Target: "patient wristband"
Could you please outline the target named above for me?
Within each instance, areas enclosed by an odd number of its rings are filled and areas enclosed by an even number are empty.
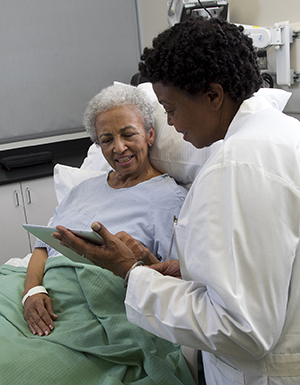
[[[146,264],[141,260],[138,261],[132,265],[132,266],[126,274],[125,278],[124,279],[124,287],[126,288],[128,284],[129,276],[132,270],[138,266],[143,266]]]
[[[48,293],[44,286],[36,286],[32,288],[24,295],[24,296],[22,300],[22,304],[24,307],[24,304],[28,297],[32,296],[32,295],[40,293],[44,293],[48,295]]]

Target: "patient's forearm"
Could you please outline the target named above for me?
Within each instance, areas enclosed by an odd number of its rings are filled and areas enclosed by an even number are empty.
[[[43,278],[45,265],[46,261],[48,257],[47,250],[44,248],[36,248],[33,253],[30,260],[27,270],[25,285],[24,289],[23,296],[27,293],[30,288],[37,286],[42,285]]]

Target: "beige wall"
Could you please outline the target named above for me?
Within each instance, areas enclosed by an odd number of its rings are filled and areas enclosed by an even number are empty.
[[[288,20],[292,23],[300,22],[300,0],[229,0],[230,16],[230,21],[237,23],[266,26],[271,26],[276,22]],[[168,27],[166,8],[167,0],[137,0],[138,12],[139,12],[141,36],[141,43],[142,47],[151,45],[152,39],[161,31]]]
[[[230,22],[264,26],[272,26],[276,22],[288,20],[292,23],[300,21],[300,1],[298,0],[229,0],[230,14]]]
[[[300,23],[300,0],[295,0],[229,0],[230,14],[230,21],[236,23],[255,25],[272,27],[274,23],[288,20],[291,24],[296,23]],[[293,93],[293,94],[285,110],[285,112],[294,116],[300,120],[300,83],[296,83],[290,87],[281,87]],[[295,39],[291,47],[291,68],[295,71],[300,71],[300,38]],[[271,67],[276,68],[275,61],[275,51],[272,47],[269,51],[269,63]]]
[[[151,46],[152,40],[156,35],[168,27],[166,7],[167,0],[136,0],[137,4],[139,20],[141,47],[143,48],[146,46]]]

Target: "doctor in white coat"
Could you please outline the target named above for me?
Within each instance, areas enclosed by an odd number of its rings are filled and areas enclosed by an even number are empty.
[[[261,79],[252,42],[239,28],[222,20],[194,18],[176,25],[160,34],[153,42],[153,48],[145,48],[140,66],[141,74],[153,83],[153,88],[168,117],[168,122],[183,134],[184,139],[200,149],[222,140],[198,173],[175,224],[175,237],[180,261],[167,261],[149,268],[135,263],[142,253],[149,252],[125,234],[111,235],[98,221],[91,227],[106,239],[106,245],[102,247],[92,245],[78,239],[63,228],[54,235],[69,246],[101,266],[109,269],[127,280],[126,310],[129,321],[165,339],[202,350],[207,385],[285,385],[300,384],[300,257],[299,236],[300,214],[300,122],[281,113],[289,96],[283,91],[260,90]]]

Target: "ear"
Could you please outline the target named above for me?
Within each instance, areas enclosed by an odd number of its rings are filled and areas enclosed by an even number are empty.
[[[224,91],[222,85],[221,85],[218,83],[210,83],[208,92],[206,94],[208,98],[210,107],[212,111],[218,111],[222,105],[224,100]]]
[[[154,127],[151,127],[151,128],[147,135],[148,135],[147,143],[150,148],[153,145],[155,137],[155,132]]]

